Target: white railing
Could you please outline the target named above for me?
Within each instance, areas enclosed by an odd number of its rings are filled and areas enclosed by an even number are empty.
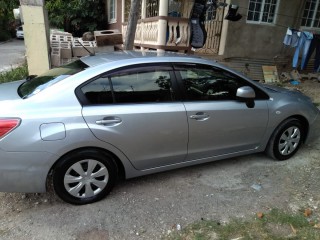
[[[173,19],[175,20],[168,21],[168,37],[167,44],[168,46],[187,47],[189,46],[189,40],[190,36],[189,32],[189,26],[188,21],[180,21],[177,19],[178,20]]]
[[[166,50],[166,48],[176,50],[185,50],[189,45],[190,34],[189,23],[188,19],[183,18],[165,17],[155,17],[151,18],[148,18],[138,21],[136,32],[134,44],[138,46],[158,49],[159,47]],[[158,25],[160,20],[167,20],[167,30],[166,37],[167,41],[165,45],[159,45],[159,29]],[[122,28],[123,38],[125,38],[125,34],[127,30],[127,23],[123,23]]]
[[[142,32],[141,30],[142,36],[142,44],[156,45],[157,44],[158,36],[158,21],[145,21],[147,22],[142,22]]]

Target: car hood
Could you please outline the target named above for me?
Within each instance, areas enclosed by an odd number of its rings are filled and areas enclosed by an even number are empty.
[[[265,88],[272,91],[279,92],[291,92],[293,91],[282,87],[281,87],[273,85],[266,84],[260,83],[258,83],[259,85],[264,87]]]
[[[277,93],[289,95],[293,97],[298,98],[305,101],[312,102],[312,99],[304,94],[298,90],[294,89],[289,89],[272,85],[262,84],[261,84],[263,87],[269,91],[269,93]]]
[[[21,98],[18,94],[18,88],[24,80],[19,80],[21,81],[17,81],[6,83],[4,83],[0,84],[0,101],[8,100],[21,99]]]

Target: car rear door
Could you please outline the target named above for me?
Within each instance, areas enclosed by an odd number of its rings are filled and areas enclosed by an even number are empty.
[[[236,98],[236,92],[238,87],[250,85],[250,83],[225,70],[205,65],[186,64],[175,66],[176,72],[183,89],[185,90],[185,98],[184,103],[187,113],[189,125],[189,132],[188,155],[187,160],[192,160],[223,155],[252,150],[258,147],[265,132],[268,121],[268,109],[267,102],[268,96],[260,90],[255,89],[257,96],[253,103],[249,104]]]
[[[188,125],[184,106],[181,101],[176,101],[177,96],[174,91],[176,83],[172,68],[172,66],[159,65],[154,65],[136,66],[124,69],[120,69],[100,76],[81,87],[81,93],[86,100],[85,101],[82,112],[84,118],[92,132],[98,139],[114,146],[124,153],[128,158],[136,169],[142,170],[181,162],[185,160],[187,152],[188,130]]]

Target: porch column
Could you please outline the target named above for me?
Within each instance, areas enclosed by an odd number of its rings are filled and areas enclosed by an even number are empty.
[[[146,0],[142,0],[141,5],[141,19],[145,19],[146,17]],[[145,27],[144,23],[145,22],[141,21],[141,28],[143,32],[145,28]],[[144,35],[142,32],[141,37],[141,41],[143,44],[144,40]],[[143,51],[146,49],[143,47],[141,47],[141,50]]]
[[[44,8],[44,0],[20,0],[24,23],[24,28],[23,26],[25,41],[27,59],[29,74],[32,75],[39,75],[45,72],[50,69],[49,46],[49,27],[47,13]]]
[[[228,28],[229,20],[225,20],[225,18],[228,12],[228,9],[231,3],[231,0],[227,0],[224,2],[228,4],[228,7],[225,8],[222,25],[221,36],[220,38],[219,49],[218,55],[224,55],[225,50],[226,46],[227,37],[228,33]]]
[[[122,6],[121,4],[122,7],[121,12],[122,12],[121,16],[121,20],[122,22],[120,23],[124,23],[125,21],[125,0],[122,0],[122,4],[121,2]],[[107,5],[107,0],[106,1],[106,7]],[[108,10],[107,13],[108,14],[109,14]]]
[[[146,17],[146,3],[147,5],[146,0],[142,0],[141,5],[141,19],[145,19]]]
[[[167,20],[161,19],[159,19],[158,24],[158,36],[157,45],[162,45],[162,46],[166,45],[167,24]],[[163,16],[167,17],[168,15],[168,4],[169,0],[163,0],[159,1],[159,17]],[[156,50],[159,52],[163,52],[166,50],[160,49]]]

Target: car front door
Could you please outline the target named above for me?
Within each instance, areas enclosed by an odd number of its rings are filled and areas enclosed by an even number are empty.
[[[83,95],[85,102],[82,113],[84,118],[95,137],[102,141],[113,145],[125,154],[136,169],[142,170],[181,162],[185,160],[187,152],[188,130],[188,125],[184,105],[180,101],[175,101],[176,96],[173,90],[175,81],[173,72],[171,66],[153,66],[136,66],[129,69],[124,69],[102,75],[82,86],[80,91]]]
[[[255,88],[256,97],[254,101],[249,104],[236,98],[237,88],[250,85],[249,82],[225,70],[211,66],[193,65],[175,65],[176,73],[185,92],[185,98],[184,103],[187,113],[189,125],[189,134],[188,153],[187,160],[192,160],[218,156],[241,152],[249,151],[257,148],[265,132],[268,121],[268,109],[267,102],[268,96],[259,89]]]

